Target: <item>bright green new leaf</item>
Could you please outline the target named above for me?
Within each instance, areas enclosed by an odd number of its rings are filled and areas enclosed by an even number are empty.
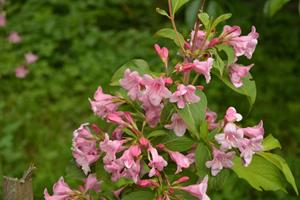
[[[224,14],[216,18],[213,23],[211,28],[213,29],[220,23],[230,18],[231,18],[232,14],[231,13],[227,13],[225,14]]]
[[[195,153],[195,163],[198,176],[202,177],[202,178],[207,174],[208,174],[210,170],[206,167],[205,163],[209,160],[211,159],[211,154],[208,148],[205,144],[206,143],[200,142],[197,146]]]
[[[263,143],[263,151],[267,151],[278,148],[281,148],[280,142],[270,134],[271,135],[269,135],[265,138],[264,139],[262,145]]]
[[[185,136],[177,137],[174,133],[174,137],[169,137],[171,138],[163,143],[168,149],[169,149],[173,151],[180,151],[180,152],[189,150],[195,142],[195,141]]]
[[[135,191],[137,192],[133,192],[126,195],[121,199],[123,200],[153,200],[155,197],[155,193],[150,191]]]
[[[250,73],[249,76],[244,78],[242,78],[243,84],[243,86],[239,88],[237,88],[232,84],[227,75],[221,77],[219,74],[219,73],[212,71],[213,75],[214,74],[221,80],[230,88],[234,91],[238,93],[246,96],[249,102],[250,106],[250,110],[251,110],[254,103],[255,103],[256,97],[256,86],[255,82],[252,78],[252,77]]]
[[[156,8],[156,12],[160,14],[161,15],[169,17],[169,16],[167,12],[167,11],[164,10],[159,8]]]
[[[200,97],[200,101],[196,103],[188,104],[187,103],[183,109],[178,109],[177,111],[181,118],[183,119],[187,126],[189,131],[193,133],[195,135],[197,135],[199,132],[201,122],[205,120],[205,113],[207,106],[207,100],[205,94],[201,91],[197,91],[196,94]]]
[[[207,13],[203,12],[201,13],[200,14],[199,12],[198,17],[204,26],[206,30],[208,30],[210,26],[210,24],[209,15]]]
[[[288,165],[284,159],[281,156],[274,154],[266,152],[259,152],[258,154],[263,157],[267,160],[271,162],[272,163],[281,170],[285,177],[287,181],[291,184],[295,191],[298,196],[298,191],[296,183],[293,175]]]
[[[147,138],[157,137],[169,134],[169,132],[165,130],[156,130],[152,132],[148,135],[147,134]]]
[[[190,0],[172,0],[172,12],[174,16],[176,12],[185,4]]]
[[[242,163],[241,159],[237,157],[235,157],[234,161],[234,165],[232,169],[238,176],[240,178],[244,179],[254,188],[259,191],[264,191],[262,190],[271,191],[275,191],[280,190],[286,192],[287,192],[284,185],[284,177],[276,166],[264,158],[260,157],[261,156],[254,155],[251,164],[247,167],[243,166]]]
[[[269,16],[271,17],[282,8],[285,4],[289,2],[291,0],[268,0],[265,4],[264,9],[264,13]]]
[[[234,63],[235,59],[235,54],[234,50],[231,46],[225,45],[217,45],[218,52],[219,51],[224,51],[227,56],[227,63],[228,67],[229,65]]]
[[[179,44],[184,44],[184,37],[179,33],[178,32],[180,42],[179,40],[178,42],[178,39],[174,30],[169,28],[163,28],[165,29],[161,29],[155,33],[155,35],[166,38],[170,39],[174,41],[176,45],[180,47],[181,45]]]
[[[128,68],[133,71],[136,71],[140,73],[140,75],[146,74],[150,74],[152,73],[150,70],[149,66],[147,62],[141,59],[134,59],[123,65],[116,71],[112,77],[110,86],[111,85],[114,86],[120,86],[119,81],[124,75],[125,70]]]

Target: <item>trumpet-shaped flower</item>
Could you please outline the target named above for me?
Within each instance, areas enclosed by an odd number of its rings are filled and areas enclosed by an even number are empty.
[[[181,117],[176,113],[174,113],[171,118],[171,124],[169,124],[165,125],[165,128],[169,129],[173,129],[176,135],[179,136],[179,137],[184,135],[186,131],[187,127],[187,126]]]
[[[213,148],[213,160],[209,161],[206,162],[206,166],[209,168],[211,168],[211,172],[213,176],[215,176],[224,168],[232,168],[233,164],[232,160],[235,154],[235,152],[227,152],[227,153],[223,151],[219,150],[215,148]]]
[[[195,94],[196,88],[195,86],[191,85],[186,86],[182,84],[181,84],[177,86],[177,91],[173,93],[169,100],[173,103],[177,102],[177,107],[181,109],[184,108],[186,103],[195,103],[199,101],[200,101],[200,97]]]
[[[211,71],[213,64],[213,59],[211,58],[209,58],[205,61],[194,60],[194,68],[193,68],[196,73],[204,75],[206,82],[207,83],[209,83],[211,79],[210,71]]]

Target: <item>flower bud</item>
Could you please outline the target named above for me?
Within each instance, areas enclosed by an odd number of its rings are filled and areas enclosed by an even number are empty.
[[[150,187],[154,187],[152,186],[158,187],[159,186],[158,183],[151,180],[139,180],[137,184],[139,186],[143,188]]]
[[[160,144],[156,145],[156,148],[160,150],[162,150],[166,147],[165,146],[164,144]]]
[[[141,150],[139,146],[138,145],[134,145],[130,147],[130,152],[132,156],[137,157],[141,154]]]
[[[174,184],[178,184],[183,183],[189,181],[189,177],[188,176],[184,176],[180,178],[173,183]]]
[[[140,138],[139,141],[140,145],[144,148],[148,148],[149,144],[149,140],[144,137]]]

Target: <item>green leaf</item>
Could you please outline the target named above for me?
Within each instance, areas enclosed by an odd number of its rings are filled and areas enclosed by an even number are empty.
[[[277,167],[267,160],[259,156],[255,155],[254,155],[251,163],[248,167],[244,167],[240,158],[236,157],[235,157],[234,161],[234,165],[232,169],[238,176],[240,178],[244,179],[255,189],[259,191],[267,190],[268,191],[275,191],[280,190],[286,192],[287,192],[284,186],[284,179],[282,175]]]
[[[219,52],[220,51],[224,51],[227,56],[227,66],[228,66],[234,63],[235,59],[235,54],[234,50],[231,46],[225,45],[218,45],[216,46]]]
[[[71,160],[68,164],[65,170],[66,170],[66,178],[67,178],[72,180],[81,181],[85,178],[85,176],[82,169],[78,167],[77,166],[76,162],[73,160]]]
[[[208,174],[210,170],[207,168],[205,164],[206,162],[207,161],[211,159],[211,154],[209,148],[204,144],[206,143],[200,142],[197,146],[196,150],[195,151],[195,162],[197,173],[198,176],[202,178],[207,174]]]
[[[187,8],[185,10],[185,21],[189,28],[192,29],[195,23],[197,17],[197,13],[198,13],[200,7],[201,1],[197,0],[193,0],[190,4],[188,4]]]
[[[198,17],[204,26],[206,30],[208,30],[210,26],[210,24],[209,15],[207,13],[203,12],[201,13],[200,14],[199,12]]]
[[[231,13],[227,13],[225,14],[224,14],[216,18],[213,23],[211,28],[213,29],[220,23],[230,18],[231,18],[232,14]]]
[[[152,132],[148,135],[147,136],[148,139],[153,137],[157,137],[169,134],[169,132],[165,130],[156,130]]]
[[[220,76],[223,76],[224,69],[225,65],[222,59],[219,55],[217,51],[214,49],[212,50],[214,57],[213,67],[219,71],[220,72]]]
[[[179,33],[178,32],[179,36],[179,40],[181,41],[178,41],[176,34],[174,30],[169,28],[163,28],[165,29],[161,29],[155,33],[155,35],[166,38],[170,39],[174,41],[176,45],[180,47],[181,45],[179,44],[184,44],[184,37]]]
[[[178,137],[174,134],[176,136],[174,136],[168,140],[163,143],[169,149],[173,151],[180,151],[180,152],[189,150],[195,142],[195,141],[185,136]]]
[[[200,101],[196,103],[190,104],[186,104],[184,108],[182,109],[177,109],[177,111],[181,118],[183,119],[187,126],[190,131],[195,135],[197,135],[199,132],[201,122],[205,120],[205,114],[207,106],[207,100],[205,94],[201,91],[198,90],[196,93],[199,97],[200,95]]]
[[[262,144],[263,146],[263,151],[267,151],[278,148],[281,148],[280,142],[270,134],[271,135],[269,135],[264,139]]]
[[[164,10],[159,8],[156,8],[156,12],[160,14],[161,15],[169,17],[169,16],[167,12],[167,11]]]
[[[128,68],[133,71],[136,71],[140,73],[140,75],[146,74],[150,74],[152,73],[150,70],[149,66],[147,62],[141,59],[134,59],[123,65],[116,71],[112,77],[110,86],[119,86],[119,80],[123,78],[125,70]]]
[[[203,120],[200,127],[200,138],[204,140],[207,140],[209,132],[208,128],[208,124],[206,120]]]
[[[122,200],[153,200],[155,197],[155,192],[147,191],[138,191],[130,193],[123,197],[122,196]]]
[[[259,152],[258,154],[264,158],[272,163],[281,170],[284,175],[286,179],[292,186],[297,195],[298,195],[298,191],[296,183],[293,175],[288,165],[284,159],[281,156],[274,154],[266,152]]]
[[[172,0],[172,12],[174,16],[176,12],[185,4],[190,0]]]
[[[253,81],[250,72],[248,77],[242,78],[243,84],[243,86],[239,88],[236,88],[230,81],[228,76],[222,76],[222,77],[216,72],[212,71],[212,73],[218,77],[221,80],[230,88],[234,91],[247,97],[248,101],[249,101],[250,109],[251,110],[254,103],[255,103],[256,97],[256,85],[254,79]]]
[[[291,0],[269,0],[265,3],[264,10],[264,14],[267,15],[271,17],[279,11],[284,5],[290,1]]]

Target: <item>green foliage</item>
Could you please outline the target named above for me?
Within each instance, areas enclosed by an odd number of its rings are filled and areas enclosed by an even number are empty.
[[[278,140],[271,135],[269,135],[265,138],[264,139],[262,144],[263,146],[263,151],[267,151],[272,150],[277,148],[281,148],[281,146]]]
[[[179,46],[181,45],[179,44],[184,44],[184,37],[179,33],[178,32],[179,38],[179,42],[178,39],[174,30],[170,28],[164,28],[162,29],[161,29],[155,33],[155,35],[166,38],[173,40],[176,45]]]
[[[172,12],[174,16],[176,12],[190,0],[172,0]]]
[[[266,190],[266,191],[270,190],[274,191],[279,190],[286,192],[287,192],[284,185],[284,180],[281,173],[280,172],[272,163],[265,159],[261,157],[255,155],[252,160],[251,164],[247,167],[244,167],[240,158],[235,158],[234,161],[234,165],[232,169],[240,178],[244,179],[254,188],[259,191],[261,191]]]
[[[264,13],[269,16],[272,17],[277,12],[286,4],[291,0],[267,0],[264,7]]]
[[[197,95],[200,97],[200,101],[196,103],[191,104],[187,104],[183,109],[177,109],[177,111],[180,116],[185,122],[187,125],[188,129],[194,136],[198,137],[198,135],[200,132],[200,127],[201,123],[205,120],[205,113],[207,106],[207,101],[206,97],[204,93],[200,91],[197,91]]]
[[[153,200],[154,198],[154,194],[156,194],[150,191],[136,191],[138,192],[134,192],[130,193],[122,198],[122,200],[133,200],[131,199],[140,200]]]

